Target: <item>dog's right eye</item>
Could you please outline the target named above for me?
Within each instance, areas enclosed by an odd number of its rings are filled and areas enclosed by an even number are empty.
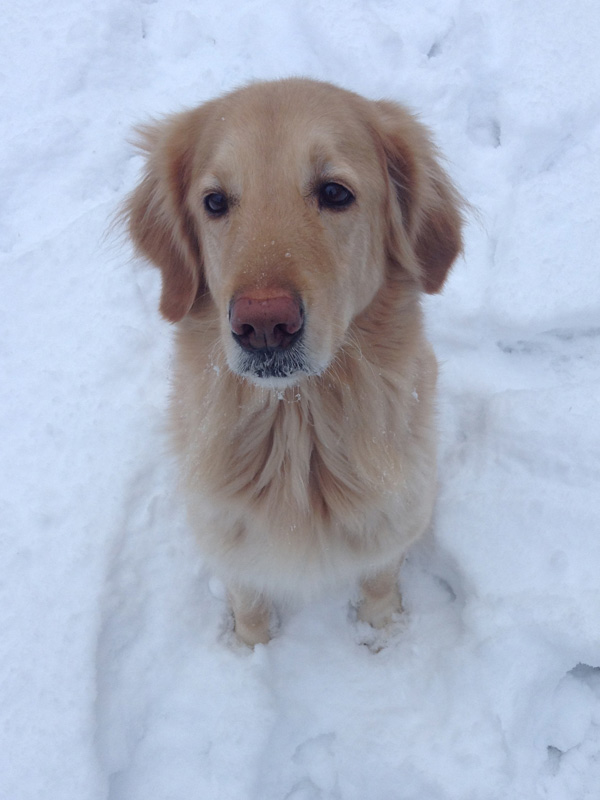
[[[334,210],[340,210],[345,208],[354,202],[355,197],[347,188],[340,184],[335,182],[330,182],[322,185],[319,189],[319,206]]]
[[[228,210],[228,200],[225,194],[217,192],[213,192],[205,196],[204,201],[205,209],[210,215],[215,217],[224,215]]]

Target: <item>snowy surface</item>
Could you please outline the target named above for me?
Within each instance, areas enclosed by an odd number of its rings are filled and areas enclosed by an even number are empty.
[[[0,171],[0,416],[2,425],[0,519],[0,799],[5,800],[514,800],[598,800],[600,796],[600,293],[598,287],[600,186],[600,6],[596,0],[424,0],[246,0],[146,0],[27,0],[3,4],[0,43],[2,101]],[[450,171],[474,207],[464,260],[457,265],[443,295],[426,301],[428,326],[443,367],[440,385],[440,493],[433,532],[413,549],[401,575],[408,615],[378,653],[364,644],[372,635],[352,620],[346,595],[323,598],[284,617],[278,638],[252,652],[231,643],[222,586],[205,574],[173,489],[175,469],[165,454],[162,430],[170,364],[170,328],[157,318],[158,274],[132,262],[129,245],[106,231],[112,214],[139,174],[141,159],[126,142],[133,123],[194,104],[248,80],[293,74],[328,79],[372,97],[399,98],[421,113],[447,155]]]

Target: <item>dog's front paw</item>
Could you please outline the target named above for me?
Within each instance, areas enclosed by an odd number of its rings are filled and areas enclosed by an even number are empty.
[[[402,602],[399,592],[398,594],[397,601],[382,608],[378,607],[373,607],[373,605],[363,600],[357,611],[357,617],[358,621],[366,623],[378,630],[383,630],[399,620],[403,612]]]
[[[253,649],[258,644],[267,644],[271,638],[270,632],[269,619],[262,620],[256,624],[248,624],[236,618],[234,622],[234,632],[237,638],[244,644]]]
[[[230,587],[229,594],[234,620],[234,632],[238,639],[252,649],[256,644],[267,644],[271,638],[271,626],[273,611],[270,602],[259,594],[253,591],[237,587],[233,589]]]
[[[376,629],[384,629],[394,621],[403,612],[402,599],[397,583],[397,572],[389,572],[381,573],[371,578],[363,580],[361,586],[362,600],[358,607],[357,616],[359,621],[367,623]]]

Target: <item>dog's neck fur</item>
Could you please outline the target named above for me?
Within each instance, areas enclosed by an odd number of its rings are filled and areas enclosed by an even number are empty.
[[[423,366],[419,358],[423,345],[421,314],[416,290],[399,282],[392,288],[388,283],[366,310],[354,321],[335,360],[322,375],[302,379],[297,385],[280,391],[256,386],[228,370],[219,341],[217,314],[186,319],[179,331],[180,371],[176,376],[178,398],[193,391],[192,401],[172,408],[179,451],[184,452],[193,441],[192,453],[204,453],[192,467],[195,485],[205,485],[209,497],[227,504],[242,498],[271,519],[283,508],[301,516],[318,514],[323,521],[342,520],[381,502],[381,497],[403,481],[403,456],[410,445],[412,418],[411,409],[418,405]],[[206,430],[204,409],[219,409],[220,423],[211,430]],[[205,366],[199,378],[191,385],[199,363]],[[195,412],[182,419],[181,408],[192,408]],[[214,334],[206,337],[206,325]]]

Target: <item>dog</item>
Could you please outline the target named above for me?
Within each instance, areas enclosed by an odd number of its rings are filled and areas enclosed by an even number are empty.
[[[408,548],[429,526],[436,492],[436,443],[434,408],[437,363],[423,330],[420,294],[438,292],[462,247],[463,200],[444,171],[427,129],[404,107],[389,101],[371,101],[327,83],[294,78],[253,84],[138,130],[147,165],[141,181],[126,201],[123,211],[136,251],[162,270],[161,314],[177,327],[170,423],[190,519],[207,563],[227,586],[237,636],[250,647],[270,640],[273,608],[289,599],[305,599],[331,585],[361,585],[358,619],[382,629],[402,610],[397,571]]]

